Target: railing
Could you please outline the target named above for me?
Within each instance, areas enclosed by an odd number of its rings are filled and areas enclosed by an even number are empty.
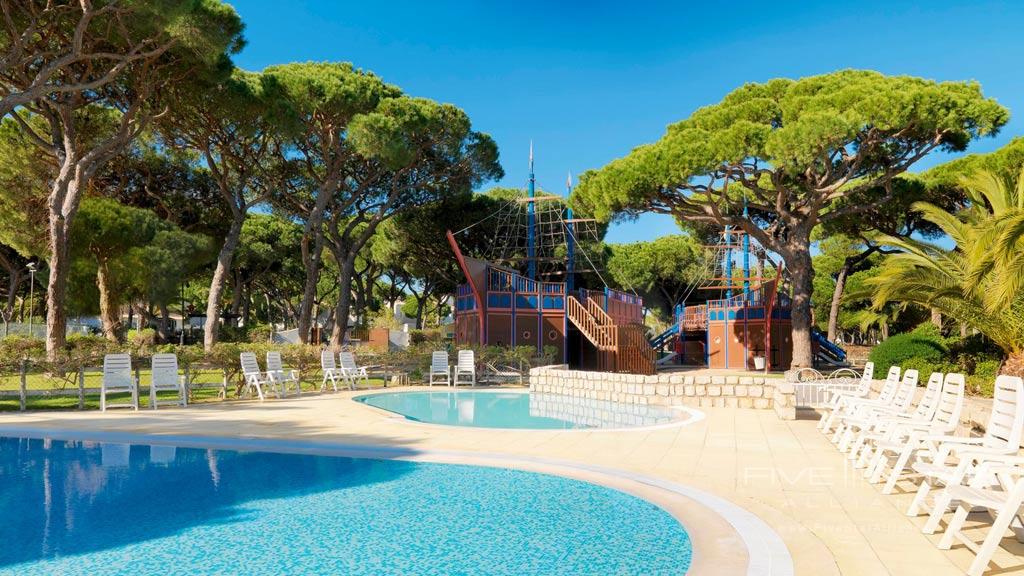
[[[706,329],[708,324],[708,313],[706,305],[699,305],[695,306],[689,306],[684,309],[681,322],[683,330],[697,330]]]
[[[646,329],[637,323],[617,327],[616,345],[615,371],[637,374],[651,375],[655,373],[656,351],[651,347],[646,335]]]
[[[599,326],[612,326],[614,323],[612,319],[604,310],[598,302],[591,297],[588,297],[585,303],[586,309],[594,318]]]
[[[609,351],[615,349],[615,343],[612,331],[601,325],[579,300],[570,295],[566,298],[568,318],[600,351]]]
[[[527,278],[513,272],[497,269],[489,268],[487,288],[490,291],[496,291],[553,294],[561,294],[565,292],[565,284],[554,282],[541,282]]]

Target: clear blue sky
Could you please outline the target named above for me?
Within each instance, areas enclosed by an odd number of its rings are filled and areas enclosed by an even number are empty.
[[[238,0],[232,2],[247,24],[248,47],[235,61],[250,71],[289,61],[350,61],[415,95],[455,104],[468,111],[477,129],[491,134],[499,144],[506,177],[500,185],[525,186],[529,140],[535,141],[537,182],[553,192],[563,192],[566,173],[600,167],[639,144],[658,139],[668,123],[687,117],[695,108],[714,103],[743,82],[817,74],[843,68],[868,68],[891,74],[909,74],[940,80],[979,80],[986,92],[1016,113],[1024,114],[1024,76],[1020,68],[1024,45],[1024,2],[875,1],[839,2],[705,2],[689,7],[687,2],[539,1],[499,2],[410,1]],[[617,242],[652,239],[678,230],[670,218],[652,215],[612,227],[607,240]],[[1024,132],[1024,119],[1015,116],[999,136],[972,144],[971,151],[989,151]],[[943,159],[932,156],[919,166],[925,168]]]

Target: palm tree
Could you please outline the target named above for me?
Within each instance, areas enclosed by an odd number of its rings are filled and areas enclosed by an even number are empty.
[[[1014,182],[1008,182],[989,172],[980,172],[961,181],[970,205],[955,215],[929,203],[914,203],[913,208],[942,229],[957,245],[950,250],[928,242],[883,236],[882,243],[903,250],[886,258],[879,274],[868,282],[874,289],[873,308],[880,309],[890,302],[908,302],[934,309],[983,333],[1009,356],[1003,371],[1024,374],[1024,235],[1024,169]]]

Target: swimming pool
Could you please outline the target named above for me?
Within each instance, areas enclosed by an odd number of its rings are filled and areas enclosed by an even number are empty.
[[[691,541],[684,528],[669,513],[646,501],[609,488],[556,476],[497,468],[387,460],[36,439],[0,438],[0,508],[5,512],[0,527],[0,574],[127,575],[243,573],[252,574],[683,574],[691,563]]]
[[[370,394],[354,397],[356,401],[401,415],[411,420],[435,424],[491,428],[528,429],[611,429],[662,425],[684,421],[689,417],[689,413],[665,407],[627,404],[542,393],[479,391],[415,391]]]

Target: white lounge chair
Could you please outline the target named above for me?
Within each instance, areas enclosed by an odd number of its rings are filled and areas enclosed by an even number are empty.
[[[852,401],[869,399],[867,392],[862,396],[838,393],[831,396],[829,406],[825,408],[818,426],[821,431],[826,434],[832,433],[832,428],[836,421]],[[891,366],[877,400],[885,402],[889,402],[899,386],[901,371],[899,366]],[[870,382],[867,383],[868,391],[870,391]]]
[[[159,405],[175,405],[183,407],[187,406],[187,395],[184,376],[178,374],[178,361],[176,355],[172,353],[161,353],[152,355],[151,364],[151,382],[149,392],[151,409],[157,409]],[[177,398],[159,399],[158,392],[172,391],[177,393]]]
[[[276,391],[273,382],[267,378],[265,374],[260,371],[257,358],[255,354],[251,352],[241,352],[240,359],[245,386],[250,392],[254,390],[261,401],[265,400],[265,392]]]
[[[473,350],[458,350],[457,361],[454,371],[453,385],[457,386],[461,383],[465,383],[475,387],[476,383],[476,371],[475,354]]]
[[[324,349],[321,353],[321,367],[323,375],[321,388],[321,392],[325,391],[329,380],[334,391],[338,392],[338,381],[344,378],[336,363],[336,359],[333,352]]]
[[[138,392],[138,383],[132,372],[130,354],[107,354],[104,358],[100,399],[100,409],[104,412],[107,408],[122,407],[128,407],[137,410],[139,405]],[[107,401],[107,394],[130,393],[130,401],[126,403],[111,403]]]
[[[965,395],[965,380],[963,374],[951,373],[945,376],[937,407],[930,421],[902,420],[890,420],[886,430],[876,430],[866,435],[865,446],[858,459],[856,467],[866,466],[865,476],[871,484],[881,482],[886,468],[891,465],[893,469],[903,472],[915,451],[919,436],[952,434],[958,426]],[[898,472],[883,489],[883,493],[891,493],[899,476]]]
[[[523,375],[521,371],[509,366],[497,366],[491,363],[485,363],[485,370],[483,376],[480,378],[480,382],[503,384],[512,383],[522,384],[523,380]]]
[[[267,376],[270,382],[277,387],[279,396],[287,396],[289,387],[293,387],[297,396],[301,396],[301,382],[298,375],[298,371],[292,369],[285,372],[280,352],[274,351],[268,351],[266,355]]]
[[[873,362],[867,362],[862,373],[858,386],[855,390],[839,390],[831,391],[827,406],[823,410],[822,415],[818,424],[819,429],[825,431],[826,425],[830,425],[829,418],[838,406],[842,398],[846,397],[853,398],[865,398],[869,396],[874,373],[874,366]]]
[[[932,372],[923,394],[913,410],[909,412],[894,414],[881,411],[871,411],[869,417],[853,425],[856,431],[850,431],[855,437],[852,442],[848,444],[847,456],[848,460],[858,460],[864,446],[873,438],[885,437],[884,432],[900,423],[911,422],[918,422],[931,423],[938,406],[944,382],[944,375],[939,372]]]
[[[450,370],[448,360],[448,355],[446,351],[436,351],[432,353],[431,362],[428,379],[428,385],[431,386],[435,383],[442,383],[450,386],[452,383]]]
[[[1003,456],[979,455],[980,459],[974,477],[986,479],[990,486],[976,486],[959,484],[948,486],[944,491],[948,500],[959,502],[938,547],[947,551],[957,539],[975,553],[976,557],[966,572],[970,576],[981,576],[987,569],[992,556],[1014,519],[1019,519],[1024,501],[1024,458],[1017,456]],[[969,513],[976,508],[986,508],[993,517],[992,525],[980,546],[961,531]]]
[[[903,418],[911,418],[918,414],[921,418],[930,417],[935,411],[935,403],[939,395],[939,390],[942,386],[942,373],[933,371],[921,400],[915,408],[911,409],[910,405],[918,386],[918,370],[907,370],[903,375],[903,379],[891,405],[885,406],[865,405],[854,415],[842,419],[844,430],[838,446],[840,452],[853,452],[852,447],[860,448],[856,441],[860,434],[880,424],[888,418],[898,417]]]
[[[369,379],[367,367],[359,367],[356,362],[354,356],[351,352],[340,352],[339,356],[341,376],[349,383],[349,388],[354,391],[357,387],[357,381],[361,379],[367,388],[369,387]]]
[[[881,412],[891,414],[897,414],[906,412],[914,396],[918,381],[918,371],[911,369],[905,371],[903,377],[894,394],[888,402],[883,402],[879,400],[853,399],[847,402],[845,407],[839,418],[832,440],[839,447],[840,451],[845,452],[852,437],[852,430],[866,419],[872,418],[873,413]]]
[[[1002,456],[1014,455],[1018,452],[1024,427],[1024,379],[1001,374],[996,380],[994,397],[991,411],[983,436],[973,437],[940,435],[936,436],[925,436],[919,440],[916,461],[911,464],[913,471],[922,477],[917,493],[907,511],[907,516],[916,516],[921,508],[928,508],[927,498],[932,488],[940,484],[946,486],[965,484],[965,476],[973,470],[971,458],[975,458],[979,455]],[[950,501],[940,493],[930,511],[930,517],[921,531],[929,534],[935,531]],[[894,468],[893,473],[898,475],[899,471]],[[896,483],[890,475],[890,483]]]

